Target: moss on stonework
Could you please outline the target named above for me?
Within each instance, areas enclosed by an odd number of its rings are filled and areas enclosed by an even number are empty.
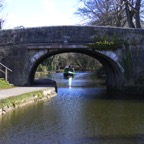
[[[114,33],[112,39],[109,38],[108,35],[104,35],[103,37],[99,36],[96,36],[93,41],[94,42],[86,45],[94,50],[98,50],[100,51],[107,50],[112,50],[113,51],[118,49],[122,47],[123,41],[117,38],[117,37]]]
[[[128,81],[129,81],[133,73],[133,68],[132,57],[131,52],[129,46],[129,45],[126,41],[124,44],[123,56],[122,54],[121,64],[123,67],[125,71],[125,76]]]
[[[4,108],[7,107],[7,108],[11,107],[15,107],[22,103],[27,102],[30,100],[35,100],[35,101],[40,99],[44,97],[42,91],[34,91],[36,92],[32,92],[16,96],[7,98],[8,99],[4,99],[0,100],[0,108]]]

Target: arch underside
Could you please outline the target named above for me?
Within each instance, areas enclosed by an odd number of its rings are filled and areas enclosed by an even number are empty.
[[[70,48],[72,49],[64,48],[66,49],[62,48],[64,49],[58,49],[52,50],[47,53],[43,55],[38,59],[34,62],[33,63],[29,73],[28,81],[28,85],[31,85],[33,83],[34,79],[35,72],[38,65],[45,59],[51,56],[62,53],[66,53],[73,52],[78,53],[85,54],[98,60],[103,66],[105,70],[107,77],[106,81],[106,85],[107,89],[110,89],[119,90],[123,89],[124,81],[124,74],[122,70],[118,64],[114,60],[107,56],[97,51],[94,51],[86,49],[76,49]]]

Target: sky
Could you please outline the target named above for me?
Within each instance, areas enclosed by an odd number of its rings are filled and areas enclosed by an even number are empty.
[[[79,5],[79,4],[78,0],[5,0],[5,5],[2,11],[2,17],[3,17],[5,21],[3,25],[3,29],[9,29],[21,26],[26,27],[33,27],[48,26],[67,25],[80,25],[82,24],[80,18],[76,15],[74,14],[76,11]]]

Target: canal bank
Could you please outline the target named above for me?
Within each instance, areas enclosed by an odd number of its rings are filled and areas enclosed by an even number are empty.
[[[14,87],[16,88],[4,89],[0,90],[0,115],[6,114],[8,112],[12,110],[23,106],[31,103],[43,100],[49,100],[53,97],[57,95],[56,91],[54,87]]]

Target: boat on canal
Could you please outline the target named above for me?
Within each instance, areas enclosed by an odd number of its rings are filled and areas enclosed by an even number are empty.
[[[71,66],[66,66],[64,69],[64,74],[63,72],[64,78],[74,77],[75,75],[75,71],[73,65],[69,65]]]

